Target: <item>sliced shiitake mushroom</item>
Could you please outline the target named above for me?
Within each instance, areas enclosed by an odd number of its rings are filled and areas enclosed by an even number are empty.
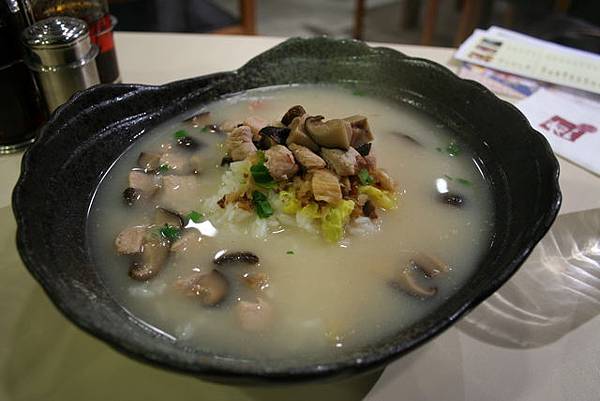
[[[281,121],[284,125],[288,126],[294,119],[294,118],[303,116],[306,112],[304,108],[300,105],[295,105],[288,110],[282,118]]]
[[[442,202],[452,206],[460,208],[464,206],[465,202],[464,197],[456,193],[448,192],[444,193],[439,194],[440,199]]]
[[[177,138],[176,142],[178,146],[184,149],[191,150],[197,150],[201,146],[200,142],[191,137],[186,135],[179,138]]]
[[[286,127],[282,127],[266,126],[259,131],[259,135],[262,137],[268,137],[277,144],[281,144],[284,145],[290,133],[290,128]]]
[[[253,138],[253,143],[257,149],[262,150],[266,150],[275,145],[276,143],[273,139],[268,136],[259,134],[257,139],[255,141]]]
[[[362,207],[362,211],[364,216],[368,217],[371,219],[377,219],[378,215],[377,214],[376,208],[372,201],[368,200],[367,200]]]
[[[213,262],[218,265],[241,264],[259,264],[259,258],[254,253],[246,251],[239,251],[237,252],[225,252],[217,255]]]
[[[355,148],[360,155],[364,157],[365,156],[369,155],[372,145],[372,143],[367,143]]]
[[[136,188],[128,187],[123,192],[123,198],[125,202],[128,206],[132,206],[142,198],[142,192]]]
[[[216,305],[224,300],[228,294],[229,284],[227,280],[223,274],[216,270],[213,270],[208,273],[196,273],[186,278],[180,279],[175,282],[175,287],[182,292],[185,296],[197,298],[203,305],[210,306]]]
[[[304,115],[299,117],[294,118],[292,122],[289,126],[291,131],[286,141],[286,145],[290,146],[289,145],[293,143],[309,148],[312,152],[318,152],[320,148],[306,133],[304,127],[305,121],[308,115]]]
[[[156,208],[154,219],[154,224],[157,226],[162,227],[166,225],[178,228],[179,229],[183,228],[184,224],[183,218],[177,213],[164,208]]]
[[[323,122],[324,116],[311,116],[306,118],[305,125],[306,132],[315,143],[321,146],[329,148],[338,148],[344,150],[348,150],[350,146],[350,139],[352,134],[352,130],[349,122],[339,119],[334,119]]]
[[[406,142],[412,145],[418,146],[421,147],[423,146],[420,142],[413,137],[409,135],[401,133],[398,133],[397,135]]]
[[[226,166],[233,162],[234,160],[230,157],[232,156],[226,155],[221,160],[220,166]]]
[[[437,257],[432,255],[419,252],[412,256],[411,261],[412,264],[422,270],[426,275],[430,277],[434,277],[441,273],[447,273],[449,270],[449,265]]]
[[[152,152],[141,152],[138,158],[137,163],[140,168],[144,169],[145,172],[152,172],[157,170],[160,168],[160,164],[161,154]]]
[[[414,275],[414,270],[409,267],[406,267],[394,276],[393,280],[390,281],[390,285],[395,288],[399,289],[406,292],[411,295],[422,298],[428,298],[434,296],[437,292],[437,287],[430,287],[424,286],[419,283]]]
[[[132,263],[129,270],[129,276],[133,279],[139,281],[146,281],[156,276],[162,269],[168,257],[169,253],[170,242],[166,239],[151,235],[148,235],[142,247],[141,260],[137,260]]]
[[[354,115],[343,119],[349,123],[351,128],[350,145],[356,148],[373,141],[374,137],[371,131],[368,121],[367,117],[360,115]]]

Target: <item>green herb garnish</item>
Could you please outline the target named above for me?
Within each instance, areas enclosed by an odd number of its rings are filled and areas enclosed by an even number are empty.
[[[160,173],[164,173],[168,171],[170,168],[170,166],[166,163],[164,163],[160,165],[158,170]]]
[[[351,93],[355,96],[359,96],[360,97],[365,96],[365,92],[358,89],[356,89]]]
[[[289,250],[285,253],[289,255],[294,255],[294,251],[290,250]]]
[[[160,228],[159,232],[162,237],[167,239],[170,241],[174,241],[180,238],[181,234],[181,230],[178,228],[174,226],[167,224],[164,225],[164,226]]]
[[[210,131],[210,128],[208,126],[204,126],[201,130],[201,132],[206,133]]]
[[[266,196],[262,192],[258,191],[254,191],[252,195],[252,202],[255,208],[257,215],[261,218],[267,218],[273,214],[273,210]]]
[[[456,142],[452,142],[446,147],[446,151],[450,157],[454,157],[460,154],[461,153],[461,149],[458,144],[454,143]]]
[[[174,135],[176,139],[180,139],[184,138],[188,136],[188,132],[184,130],[180,130],[176,132],[175,131]]]
[[[461,184],[467,186],[472,186],[473,184],[472,182],[466,179],[462,178],[456,178],[456,181]]]
[[[203,214],[193,210],[194,211],[192,211],[186,215],[186,219],[195,223],[199,223],[204,220],[204,216]]]
[[[374,183],[375,182],[374,178],[370,175],[367,169],[361,169],[358,174],[358,177],[362,185],[370,185]]]
[[[254,181],[258,187],[266,189],[272,189],[278,186],[270,174],[267,168],[264,164],[265,159],[264,152],[257,152],[258,158],[258,162],[250,167],[250,171],[252,175]]]
[[[472,186],[473,184],[472,182],[466,179],[458,177],[452,177],[446,174],[444,174],[444,177],[449,181],[455,181],[465,186]]]

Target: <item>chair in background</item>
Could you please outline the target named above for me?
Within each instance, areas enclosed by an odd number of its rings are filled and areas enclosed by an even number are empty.
[[[404,29],[413,28],[419,23],[422,3],[424,5],[420,44],[425,45],[432,45],[437,22],[440,0],[404,0],[404,6],[401,24]],[[494,1],[490,0],[455,0],[457,9],[460,14],[459,21],[454,37],[454,45],[458,46],[485,20],[489,20]],[[358,39],[362,39],[364,31],[365,0],[356,0],[353,36]],[[508,27],[512,26],[515,12],[519,2],[515,0],[507,3],[502,24]],[[554,12],[565,13],[569,8],[572,0],[554,0]]]
[[[212,31],[212,33],[227,34],[256,35],[256,23],[255,0],[239,0],[239,11],[240,19],[239,24],[222,28]]]

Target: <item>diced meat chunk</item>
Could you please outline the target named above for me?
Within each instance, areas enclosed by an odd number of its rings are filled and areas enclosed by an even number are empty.
[[[370,152],[367,156],[363,157],[366,167],[369,171],[371,174],[377,167],[377,159],[374,153],[375,152]]]
[[[291,151],[283,145],[275,145],[265,151],[265,156],[266,160],[265,165],[269,171],[270,175],[276,180],[287,180],[294,176],[298,170],[298,166],[296,165],[294,157]]]
[[[177,175],[167,175],[163,177],[163,183],[158,203],[164,208],[175,212],[181,215],[185,215],[196,208],[198,205],[198,177],[194,175],[179,176]]]
[[[146,233],[146,226],[135,226],[126,228],[120,232],[117,236],[115,240],[115,244],[118,254],[133,254],[140,253],[142,249],[144,237]]]
[[[352,132],[350,143],[351,146],[356,148],[366,144],[373,141],[374,137],[370,129],[367,118],[361,115],[354,115],[343,119],[349,122],[351,126]]]
[[[199,232],[195,229],[185,229],[180,238],[175,241],[171,246],[170,251],[173,252],[185,252],[191,247],[199,243],[203,239]]]
[[[342,199],[342,195],[339,181],[337,176],[327,169],[322,169],[320,170],[314,170],[311,182],[314,198],[318,201],[323,201],[334,204],[338,202]]]
[[[351,147],[347,150],[322,148],[321,154],[327,163],[329,167],[333,169],[339,176],[349,176],[356,175],[358,171],[359,160],[363,157],[353,148]]]
[[[305,179],[298,176],[295,177],[293,183],[294,183],[294,187],[296,191],[296,197],[304,204],[305,204],[312,200],[312,174],[305,176]]]
[[[234,161],[240,161],[251,155],[255,154],[257,150],[256,147],[252,141],[252,132],[250,127],[246,126],[241,126],[236,128],[230,133],[226,142],[226,148],[229,154]]]
[[[207,165],[207,159],[205,155],[201,153],[195,153],[195,154],[191,156],[189,162],[190,162],[190,166],[193,173],[200,173]]]
[[[254,137],[257,138],[259,131],[268,125],[269,125],[269,122],[261,117],[255,116],[250,116],[245,119],[243,123],[244,125],[249,127]]]
[[[134,170],[130,172],[128,178],[128,185],[130,188],[134,188],[142,192],[144,196],[149,197],[153,195],[159,188],[159,182],[157,180],[155,175],[146,174],[144,171]]]
[[[258,332],[267,329],[271,324],[273,317],[273,310],[272,306],[261,298],[258,298],[258,302],[241,301],[236,304],[235,309],[240,327],[244,330],[252,332]]]
[[[393,180],[389,174],[384,170],[379,168],[375,168],[371,173],[376,182],[378,182],[383,189],[389,191],[395,191],[395,184]]]
[[[256,271],[254,272],[250,272],[242,274],[242,281],[250,288],[256,290],[263,290],[269,287],[269,279],[266,273],[262,271]]]
[[[297,161],[308,170],[309,169],[317,169],[324,168],[326,165],[325,161],[319,156],[306,147],[293,143],[288,146]]]
[[[231,121],[223,121],[222,123],[218,125],[219,130],[223,132],[228,133],[232,131],[236,128],[237,124],[235,122]]]
[[[160,159],[160,165],[164,165],[168,167],[168,171],[173,174],[183,175],[192,173],[193,169],[190,162],[189,157],[179,152],[170,151],[162,155]]]

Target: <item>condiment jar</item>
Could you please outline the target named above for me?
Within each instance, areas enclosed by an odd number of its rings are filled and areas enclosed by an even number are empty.
[[[101,83],[113,83],[120,82],[120,75],[116,55],[113,34],[113,30],[116,23],[116,18],[110,14],[107,0],[32,0],[32,11],[36,21],[56,16],[67,16],[82,19],[88,24],[90,38],[93,44],[97,45],[99,49],[99,53],[96,58],[96,62]]]
[[[68,100],[76,92],[88,88],[100,82],[95,60],[98,53],[98,48],[90,42],[87,24],[82,20],[70,17],[53,17],[38,22],[30,26],[23,32],[22,41],[26,49],[25,61],[30,69],[34,72],[39,83],[49,111],[51,112]]]

